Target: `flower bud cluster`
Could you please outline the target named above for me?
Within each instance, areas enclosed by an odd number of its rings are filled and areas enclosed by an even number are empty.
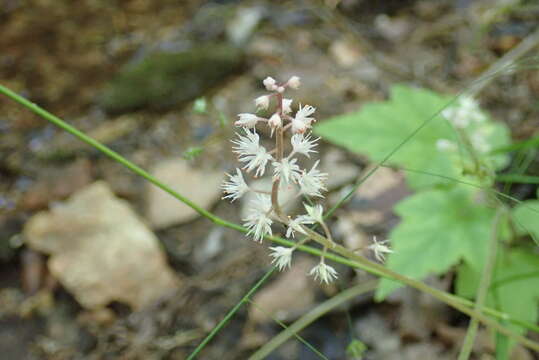
[[[236,168],[235,174],[227,174],[228,178],[222,185],[225,194],[223,198],[235,201],[249,192],[255,193],[254,199],[250,201],[247,214],[243,220],[250,236],[256,241],[262,242],[265,236],[272,235],[272,223],[278,222],[287,226],[286,237],[291,240],[295,239],[297,233],[302,234],[303,240],[298,240],[293,247],[270,246],[272,261],[279,271],[291,267],[292,256],[297,247],[312,238],[314,232],[306,226],[316,224],[321,225],[329,243],[333,244],[329,230],[324,221],[322,204],[310,205],[304,203],[305,214],[293,217],[284,214],[279,201],[279,192],[284,186],[297,189],[296,197],[323,198],[327,189],[325,185],[328,175],[320,171],[318,159],[309,169],[301,167],[302,162],[316,152],[318,138],[313,137],[311,132],[312,125],[316,120],[313,116],[316,110],[313,106],[300,104],[294,114],[292,109],[293,101],[283,96],[286,89],[298,89],[301,84],[300,77],[292,76],[286,83],[280,83],[270,77],[263,80],[263,85],[269,93],[258,97],[253,101],[257,110],[272,114],[268,117],[261,117],[256,113],[240,113],[235,124],[239,130],[233,142],[233,150],[243,168]],[[322,255],[319,264],[308,273],[323,282],[328,283],[338,278],[337,271],[326,264]],[[244,175],[248,174],[257,178],[269,173],[272,177],[272,189],[254,189],[245,182]],[[269,150],[263,146],[257,128],[266,127],[275,142],[275,148]],[[373,251],[387,252],[388,248],[379,244]]]
[[[465,130],[469,137],[472,146],[480,153],[488,153],[491,149],[488,138],[492,129],[487,121],[487,117],[482,111],[476,100],[468,96],[462,96],[455,105],[448,108],[442,111],[442,116],[457,128]],[[446,139],[439,139],[436,145],[438,150],[455,152],[458,148],[456,143]]]

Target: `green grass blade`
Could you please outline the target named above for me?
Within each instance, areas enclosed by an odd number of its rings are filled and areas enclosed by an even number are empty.
[[[250,296],[255,293],[262,284],[273,274],[276,269],[275,267],[272,267],[245,295],[225,316],[219,323],[207,336],[195,349],[189,356],[187,360],[195,359],[200,352],[213,338],[230,320],[236,313],[240,309],[243,304],[249,300]]]
[[[539,184],[539,176],[535,176],[518,174],[514,173],[515,174],[501,174],[496,176],[496,181],[503,182],[515,183],[530,184]]]
[[[294,332],[290,334],[297,339],[316,355],[320,358],[325,360],[329,360],[325,355],[318,350],[312,345],[304,339],[304,338],[297,334],[297,332]],[[271,317],[275,322],[285,329],[285,331],[289,328],[281,321],[272,316],[266,312],[259,306],[251,300],[249,302],[260,311]],[[252,360],[252,357],[248,358]]]
[[[376,279],[368,282],[356,285],[348,289],[341,292],[337,295],[326,301],[320,304],[296,321],[291,325],[272,339],[253,354],[248,360],[259,360],[263,359],[289,339],[303,329],[328,312],[353,298],[365,293],[372,291],[376,288],[378,282]]]

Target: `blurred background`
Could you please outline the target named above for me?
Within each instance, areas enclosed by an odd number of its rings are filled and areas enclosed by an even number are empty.
[[[407,83],[450,94],[465,89],[472,81],[539,27],[539,4],[534,0],[310,0],[300,1],[118,0],[1,0],[0,5],[0,82],[119,152],[201,206],[232,222],[241,222],[243,201],[232,204],[220,200],[223,174],[237,166],[229,148],[237,113],[254,111],[253,99],[265,92],[261,81],[268,75],[285,82],[292,74],[302,77],[302,88],[290,94],[297,103],[315,105],[318,120],[359,109],[364,102],[385,99],[392,83]],[[214,225],[112,160],[6,98],[0,96],[0,350],[4,359],[184,359],[269,268],[268,250],[235,231]],[[465,317],[415,291],[403,289],[382,303],[374,303],[371,293],[355,299],[309,326],[301,335],[330,359],[347,359],[346,349],[353,337],[368,345],[365,359],[453,359],[465,332]],[[247,304],[204,350],[199,359],[245,359],[282,329],[271,317],[290,323],[328,297],[370,277],[339,266],[340,282],[323,288],[304,274],[317,262],[312,257],[299,255],[290,271],[275,276],[253,298],[264,313]],[[385,236],[398,220],[391,208],[410,192],[399,172],[382,168],[375,180],[364,185],[330,223],[336,238],[354,249],[368,243],[373,235]],[[514,140],[524,139],[539,127],[539,72],[524,70],[493,80],[481,94],[481,103],[495,118],[509,125]],[[323,170],[331,174],[328,201],[333,205],[368,164],[367,159],[323,143],[320,149]],[[316,355],[294,338],[271,354],[268,359],[317,359]],[[486,332],[480,334],[479,351],[493,351]],[[432,278],[430,284],[448,290],[451,280]],[[534,359],[533,354],[519,348],[518,359]],[[530,194],[530,186],[515,187],[514,191]]]

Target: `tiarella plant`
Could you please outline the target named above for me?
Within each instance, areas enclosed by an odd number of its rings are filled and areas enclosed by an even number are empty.
[[[289,248],[281,246],[270,247],[272,262],[281,271],[291,266],[293,252],[301,245],[321,235],[306,226],[318,224],[324,232],[326,242],[319,263],[308,273],[323,282],[328,283],[339,277],[336,270],[325,262],[326,250],[334,244],[328,227],[323,216],[323,208],[321,204],[304,203],[305,214],[292,217],[284,212],[279,195],[285,189],[293,186],[296,190],[295,197],[301,197],[322,199],[327,189],[325,183],[329,175],[320,171],[318,159],[309,169],[302,167],[302,162],[316,152],[318,138],[313,137],[311,133],[312,124],[316,121],[313,115],[317,109],[309,105],[300,105],[294,115],[292,108],[293,100],[283,96],[286,89],[298,89],[300,85],[300,77],[292,76],[286,83],[279,83],[271,77],[264,79],[263,84],[269,93],[258,97],[254,101],[257,110],[269,111],[272,106],[271,116],[267,118],[251,113],[240,113],[235,124],[240,129],[233,143],[233,151],[243,165],[242,169],[237,168],[233,174],[227,174],[228,178],[221,186],[225,193],[224,198],[233,201],[242,197],[248,192],[256,193],[254,199],[250,201],[247,214],[243,220],[254,240],[261,242],[266,235],[271,235],[273,222],[279,222],[287,226],[286,237],[291,240],[296,239],[296,234],[300,234],[305,238],[296,241],[295,245]],[[255,189],[246,183],[244,173],[249,174],[257,178],[271,173],[272,179],[271,189]],[[260,142],[260,136],[257,132],[257,127],[267,127],[275,145],[273,149],[267,150]],[[386,242],[375,242],[368,248],[373,251],[376,259],[383,261],[385,253],[391,252]]]

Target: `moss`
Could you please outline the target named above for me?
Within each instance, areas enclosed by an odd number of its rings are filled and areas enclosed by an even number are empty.
[[[105,90],[100,102],[107,111],[118,112],[145,107],[162,108],[171,107],[193,99],[201,95],[209,88],[215,85],[228,75],[238,70],[241,66],[243,56],[239,49],[223,44],[211,43],[192,48],[183,52],[154,53],[137,63],[128,65],[116,76]]]

